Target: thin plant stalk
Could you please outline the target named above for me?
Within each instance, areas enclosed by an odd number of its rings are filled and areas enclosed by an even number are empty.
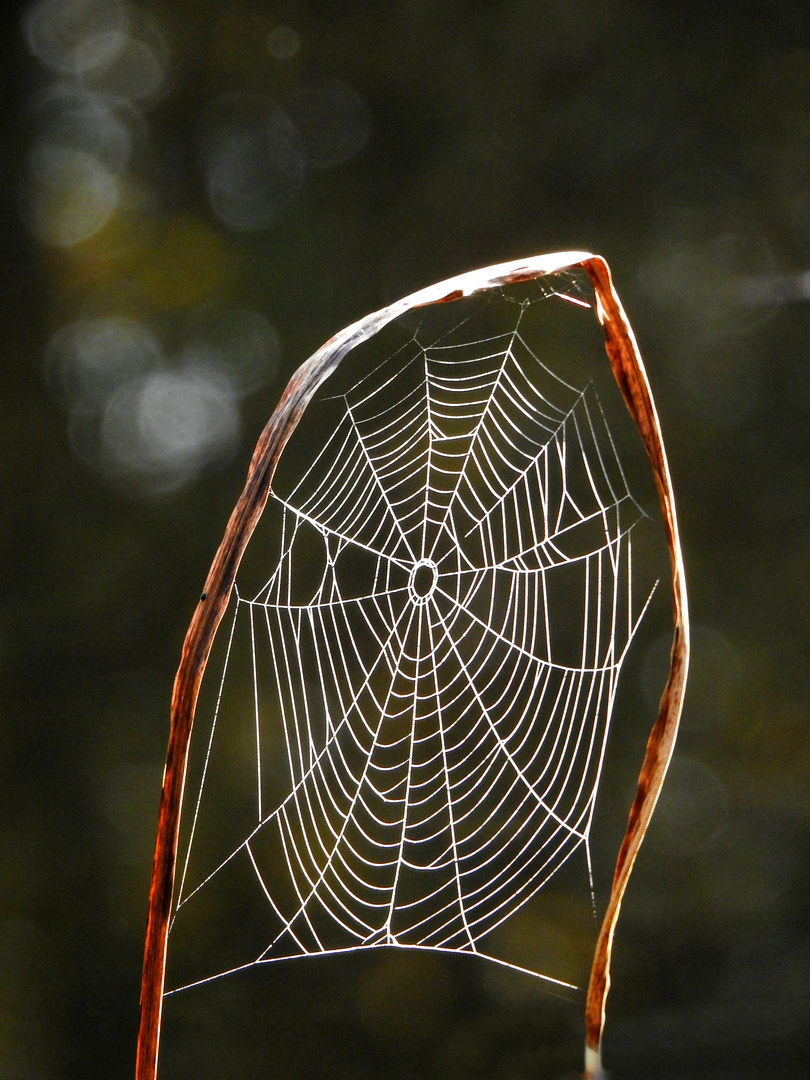
[[[672,485],[660,426],[647,376],[631,327],[612,284],[609,268],[603,258],[583,252],[565,252],[479,269],[423,289],[352,324],[325,343],[293,375],[255,448],[244,489],[233,511],[205,583],[185,639],[172,693],[170,733],[163,781],[149,899],[141,993],[135,1080],[156,1080],[164,988],[168,930],[174,885],[177,845],[190,742],[199,689],[217,629],[229,601],[241,558],[267,501],[274,472],[282,452],[318,387],[332,374],[347,353],[411,308],[452,301],[479,292],[568,270],[584,269],[594,288],[597,316],[604,329],[606,350],[616,381],[643,440],[659,493],[672,566],[674,631],[670,670],[655,724],[650,735],[625,836],[619,851],[610,896],[596,946],[586,1000],[585,1073],[592,1080],[602,1075],[601,1042],[609,986],[612,944],[621,903],[634,862],[655,807],[674,748],[688,667],[689,629],[685,578]]]

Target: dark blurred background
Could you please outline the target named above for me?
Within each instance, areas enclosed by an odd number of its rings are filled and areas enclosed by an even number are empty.
[[[131,1076],[149,871],[172,679],[185,629],[262,426],[295,367],[338,328],[412,289],[479,265],[549,250],[586,249],[606,255],[642,346],[661,412],[679,504],[696,633],[684,727],[666,792],[631,883],[618,931],[604,1059],[614,1078],[774,1078],[805,1075],[810,1016],[808,663],[810,510],[810,10],[795,0],[735,4],[568,0],[347,2],[40,0],[5,7],[2,19],[2,334],[0,688],[0,1075],[8,1080]],[[211,1042],[198,1076],[561,1078],[580,1067],[581,1007],[501,984],[455,963],[358,958],[328,974],[302,963],[263,986],[265,1051],[254,1051],[222,1001],[198,1023]],[[628,700],[652,715],[667,644],[652,641],[629,676]]]

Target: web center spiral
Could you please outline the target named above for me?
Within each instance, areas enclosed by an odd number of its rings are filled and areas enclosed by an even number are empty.
[[[410,573],[408,589],[412,602],[418,605],[425,605],[434,593],[438,579],[438,567],[432,559],[422,558],[415,563]]]

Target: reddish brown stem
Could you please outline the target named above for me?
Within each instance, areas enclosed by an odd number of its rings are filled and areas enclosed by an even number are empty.
[[[174,880],[178,836],[191,733],[199,689],[214,637],[229,600],[235,576],[246,545],[265,506],[274,470],[284,446],[309,399],[301,380],[294,377],[257,444],[244,490],[232,514],[210,570],[184,642],[180,664],[175,678],[171,706],[171,725],[158,821],[149,899],[140,1006],[140,1019],[136,1064],[136,1080],[155,1080],[157,1073],[168,929]]]
[[[661,700],[657,719],[650,734],[626,831],[617,859],[610,896],[596,945],[586,1000],[586,1076],[595,1078],[602,1074],[601,1039],[604,1026],[606,1001],[610,986],[610,966],[613,939],[622,901],[634,862],[651,819],[672,755],[680,719],[689,659],[689,621],[685,578],[673,489],[659,421],[645,369],[629,322],[613,286],[607,263],[599,257],[593,257],[582,264],[593,284],[597,300],[597,314],[605,332],[606,350],[617,382],[640,433],[651,464],[660,498],[672,566],[674,633],[669,674]]]
[[[605,330],[607,354],[626,403],[640,430],[658,485],[673,565],[675,629],[671,668],[658,719],[651,734],[627,831],[619,856],[608,906],[596,948],[586,1006],[586,1070],[594,1077],[601,1069],[599,1050],[609,978],[611,944],[621,901],[633,863],[656,802],[671,755],[680,712],[688,655],[688,623],[685,587],[674,502],[661,433],[647,378],[631,329],[612,285],[607,265],[601,258],[582,252],[568,252],[485,268],[429,287],[368,316],[340,332],[313,355],[293,376],[256,446],[244,490],[230,518],[187,633],[173,689],[170,731],[151,880],[141,993],[136,1080],[156,1080],[165,971],[167,937],[174,882],[177,843],[190,740],[198,692],[216,631],[226,608],[241,558],[265,505],[277,462],[313,394],[351,349],[412,307],[458,299],[476,292],[582,266],[593,283],[597,300],[597,314]]]

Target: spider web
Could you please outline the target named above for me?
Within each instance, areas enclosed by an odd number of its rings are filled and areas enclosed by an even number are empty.
[[[631,531],[642,513],[632,498],[594,388],[576,389],[550,371],[522,336],[524,304],[516,304],[512,329],[467,342],[463,325],[429,345],[413,339],[331,403],[340,414],[298,482],[272,491],[266,514],[275,515],[279,541],[271,575],[250,593],[235,587],[226,655],[176,900],[176,917],[238,864],[246,871],[263,909],[262,940],[245,958],[175,987],[181,989],[245,968],[286,958],[391,946],[471,953],[517,967],[487,952],[486,937],[541,889],[578,849],[584,849],[590,875],[589,838],[620,668],[646,605],[634,606]],[[240,841],[192,875],[189,871],[217,735],[227,709],[223,695],[241,631],[249,640],[251,738],[254,784]]]

